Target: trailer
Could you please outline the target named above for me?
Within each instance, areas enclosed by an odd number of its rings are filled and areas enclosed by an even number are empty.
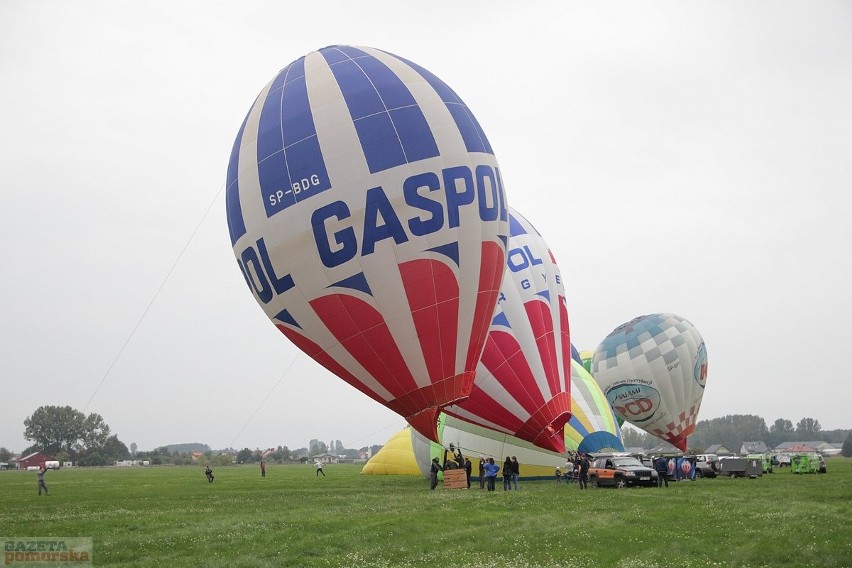
[[[728,476],[732,478],[741,477],[747,477],[754,478],[761,477],[763,473],[763,467],[760,459],[736,458],[724,458],[719,461],[720,467],[720,475],[724,476]]]

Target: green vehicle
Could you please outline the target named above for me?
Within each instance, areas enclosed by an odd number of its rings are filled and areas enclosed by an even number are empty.
[[[771,459],[771,457],[765,454],[749,454],[746,459],[753,459],[760,460],[762,467],[762,473],[773,473],[773,465]]]
[[[825,473],[826,469],[825,462],[821,455],[817,453],[806,453],[802,454],[796,454],[792,456],[791,465],[792,472],[797,474],[816,473]]]

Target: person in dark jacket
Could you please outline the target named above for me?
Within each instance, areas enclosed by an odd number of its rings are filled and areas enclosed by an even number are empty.
[[[465,458],[465,469],[467,485],[467,488],[470,489],[471,485],[472,465],[471,461],[467,458]]]
[[[481,455],[479,462],[479,477],[480,489],[485,488],[485,467],[486,461],[485,457]]]
[[[588,476],[588,472],[590,465],[588,456],[586,454],[582,454],[579,459],[579,465],[578,480],[580,489],[587,489]]]
[[[668,466],[667,459],[661,456],[654,459],[654,468],[658,475],[657,484],[658,488],[662,488],[664,483],[666,488],[668,488]]]
[[[503,464],[503,483],[504,491],[511,490],[511,483],[513,475],[512,472],[512,464],[511,460],[509,456],[507,456]]]
[[[512,482],[514,486],[514,490],[518,491],[519,469],[519,463],[516,457],[512,456],[511,460]]]
[[[432,461],[430,471],[430,490],[434,490],[438,483],[438,472],[443,471],[443,469],[439,463],[438,457],[434,457]]]

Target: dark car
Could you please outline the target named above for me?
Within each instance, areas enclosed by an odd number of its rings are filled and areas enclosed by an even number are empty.
[[[592,463],[588,473],[590,482],[596,486],[611,486],[620,488],[638,486],[657,486],[657,472],[633,457],[608,456],[596,458]]]

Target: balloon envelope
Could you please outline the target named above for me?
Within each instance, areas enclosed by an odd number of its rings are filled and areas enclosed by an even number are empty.
[[[687,450],[687,438],[694,430],[707,378],[707,352],[702,336],[690,322],[674,314],[654,314],[639,317],[618,327],[605,338],[595,351],[592,374],[601,387],[617,415],[634,425],[674,445],[683,451]]]
[[[619,425],[612,407],[598,384],[579,362],[572,361],[571,410],[571,417],[564,427],[566,448],[583,453],[597,453],[606,451],[621,452],[625,450]]]
[[[510,208],[510,234],[507,255],[507,268],[485,346],[470,396],[463,401],[445,408],[446,413],[464,420],[511,435],[557,452],[565,451],[562,428],[570,417],[571,348],[564,288],[558,266],[545,241],[531,223],[516,211]]]
[[[228,168],[226,202],[229,231],[237,263],[256,300],[280,331],[302,350],[337,376],[406,418],[427,437],[435,440],[438,409],[469,394],[504,270],[508,219],[500,172],[490,144],[472,113],[448,86],[422,67],[386,52],[366,47],[332,46],[308,54],[282,69],[259,94],[237,135]]]

